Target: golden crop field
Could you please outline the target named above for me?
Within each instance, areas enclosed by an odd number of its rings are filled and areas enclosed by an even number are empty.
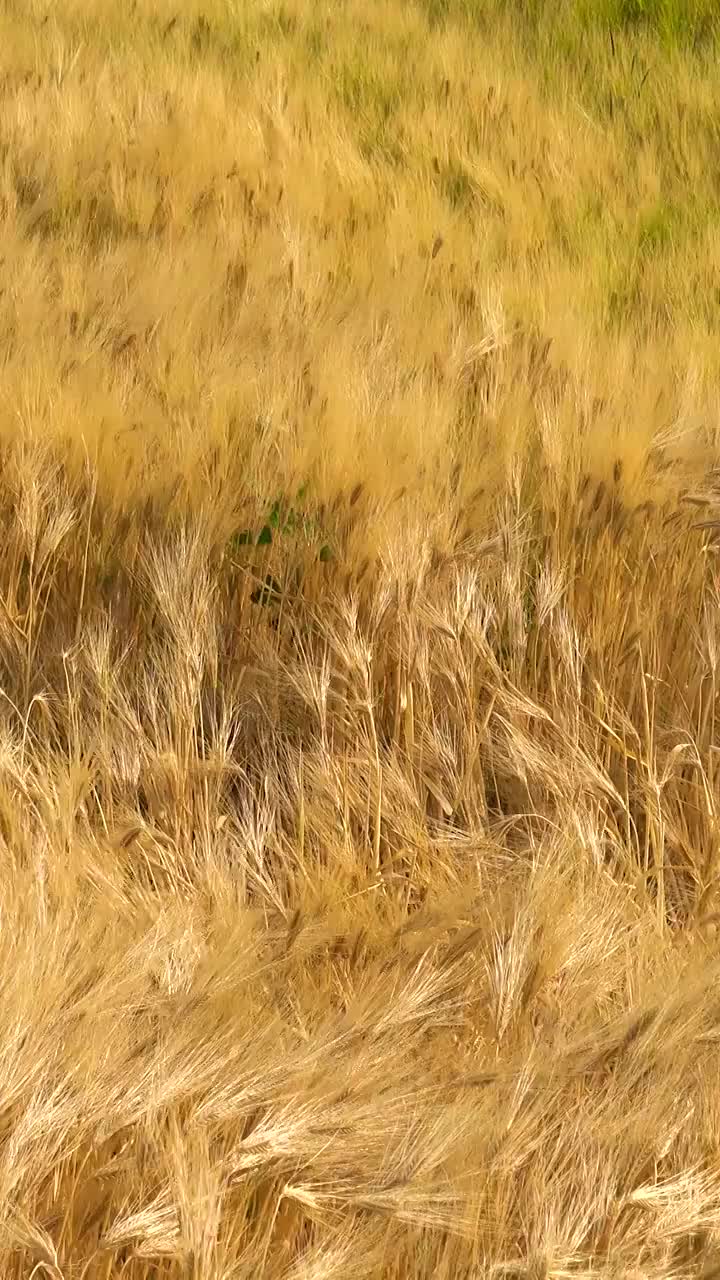
[[[720,785],[718,690],[720,675],[720,21],[709,0],[0,0],[0,1276],[49,1280],[687,1280],[720,1275]]]

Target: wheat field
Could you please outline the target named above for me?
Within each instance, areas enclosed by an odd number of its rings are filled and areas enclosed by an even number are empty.
[[[720,219],[718,32],[713,0],[243,0],[1,0],[0,9],[0,1271],[3,1278],[166,1280],[472,1280],[679,1280],[720,1275],[720,793],[718,719],[720,588]]]

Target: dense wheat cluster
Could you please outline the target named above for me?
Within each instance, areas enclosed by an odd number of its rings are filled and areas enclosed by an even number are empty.
[[[0,18],[0,1275],[82,1280],[620,1279],[673,1280],[720,1275],[720,761],[718,757],[720,450],[720,208],[718,39],[712,2],[421,0],[1,0]]]

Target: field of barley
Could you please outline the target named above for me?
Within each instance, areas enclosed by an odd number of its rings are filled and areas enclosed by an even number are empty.
[[[0,0],[0,1275],[6,1280],[686,1280],[720,1274],[720,15],[711,0]]]

